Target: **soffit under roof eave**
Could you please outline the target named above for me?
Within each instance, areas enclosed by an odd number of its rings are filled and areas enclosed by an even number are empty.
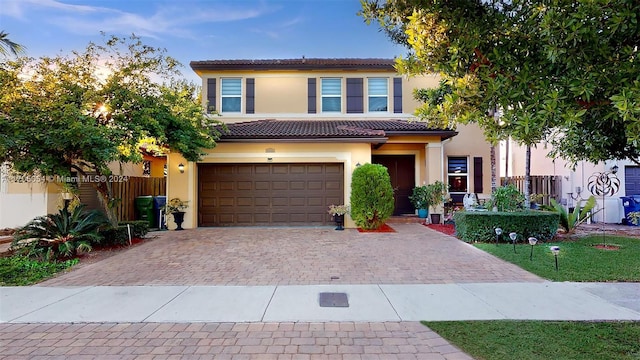
[[[445,140],[453,137],[459,134],[457,131],[424,131],[420,132],[414,131],[391,131],[385,130],[385,132],[389,137],[394,136],[440,136],[441,140]]]

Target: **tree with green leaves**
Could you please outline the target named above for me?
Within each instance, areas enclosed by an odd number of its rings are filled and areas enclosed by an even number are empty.
[[[377,21],[392,41],[408,46],[409,54],[398,61],[397,68],[404,74],[440,73],[449,89],[440,102],[426,102],[416,115],[433,124],[448,127],[468,123],[478,123],[491,143],[511,136],[519,144],[534,146],[542,141],[553,145],[552,156],[559,156],[574,164],[581,160],[597,162],[615,158],[640,162],[640,3],[635,0],[561,1],[497,0],[461,0],[451,1],[429,0],[362,0],[361,16],[368,22]],[[499,122],[487,114],[491,109],[501,109],[502,115]]]
[[[220,122],[207,115],[196,94],[197,86],[180,79],[179,63],[167,55],[165,50],[147,46],[137,36],[126,38],[108,37],[102,46],[91,42],[83,52],[73,52],[70,56],[43,57],[39,59],[21,58],[11,61],[0,62],[0,141],[0,162],[9,162],[14,171],[21,173],[36,173],[42,176],[71,176],[73,173],[98,179],[110,176],[109,164],[113,162],[140,162],[142,158],[141,142],[150,138],[169,151],[180,152],[188,161],[197,161],[206,149],[214,147],[218,134],[213,128]],[[112,207],[118,199],[114,199],[109,181],[97,181],[91,183],[96,189],[112,225],[117,222]]]
[[[0,54],[4,56],[8,56],[10,54],[17,56],[24,53],[25,49],[23,46],[10,40],[8,36],[10,35],[4,31],[0,31]]]

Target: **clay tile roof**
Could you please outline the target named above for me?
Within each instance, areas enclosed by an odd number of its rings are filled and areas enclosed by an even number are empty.
[[[330,69],[337,70],[342,69],[347,70],[360,69],[379,70],[394,71],[394,59],[368,58],[301,58],[299,59],[261,59],[253,60],[249,59],[219,60],[191,61],[190,66],[195,71],[209,70],[209,71],[232,70],[315,70],[319,69],[326,70]]]
[[[357,139],[371,141],[384,141],[391,135],[399,136],[418,135],[435,135],[445,139],[455,136],[457,132],[449,130],[430,129],[423,123],[392,119],[389,120],[264,120],[227,124],[228,132],[223,132],[220,141],[248,141],[271,140],[307,141],[316,140],[321,141],[345,139],[353,140]]]

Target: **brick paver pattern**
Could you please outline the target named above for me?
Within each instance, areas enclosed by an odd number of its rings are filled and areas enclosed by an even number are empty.
[[[357,359],[411,359],[454,360],[473,359],[419,323],[400,322],[380,323],[364,323],[342,322],[336,323],[170,323],[39,324],[0,324],[0,359],[36,359],[40,358],[79,359],[285,359],[334,359],[338,360]]]
[[[39,286],[146,285],[245,285],[382,284],[413,284],[491,282],[542,282],[541,278],[483,252],[452,237],[436,232],[418,224],[392,224],[397,233],[359,233],[355,230],[336,231],[331,228],[214,228],[151,233],[149,241],[94,263],[82,264],[69,273],[39,284]],[[435,359],[459,360],[472,358],[426,327],[416,322],[357,323],[351,322],[330,323],[170,323],[0,324],[0,359],[288,359]]]
[[[356,230],[336,231],[330,228],[206,228],[182,231],[156,232],[150,234],[154,239],[109,258],[78,268],[71,272],[40,284],[44,286],[139,285],[293,285],[334,284],[415,284],[493,282],[542,282],[541,278],[479,250],[453,237],[445,235],[418,224],[393,224],[396,233],[360,233]]]

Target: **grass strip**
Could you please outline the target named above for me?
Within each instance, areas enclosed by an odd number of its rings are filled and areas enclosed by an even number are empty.
[[[522,321],[503,320],[497,321],[424,322],[422,323],[465,352],[478,360],[537,360],[541,359],[568,360],[613,360],[640,359],[640,322],[572,322],[550,321]]]
[[[640,280],[640,239],[624,237],[603,235],[591,235],[577,240],[554,242],[549,242],[545,244],[538,244],[533,247],[533,259],[530,260],[531,246],[520,243],[515,246],[518,253],[514,253],[513,246],[507,243],[501,243],[496,246],[494,243],[475,243],[474,246],[537,275],[553,281],[602,282],[616,281],[627,282],[636,282]],[[560,251],[558,258],[558,271],[556,271],[554,257],[550,250],[553,245],[560,246]],[[619,250],[605,250],[599,249],[593,246],[605,242],[609,245],[617,245]]]
[[[20,286],[29,285],[37,283],[71,267],[78,263],[78,259],[73,259],[61,262],[43,262],[21,256],[12,256],[8,257],[0,258],[0,286]]]

